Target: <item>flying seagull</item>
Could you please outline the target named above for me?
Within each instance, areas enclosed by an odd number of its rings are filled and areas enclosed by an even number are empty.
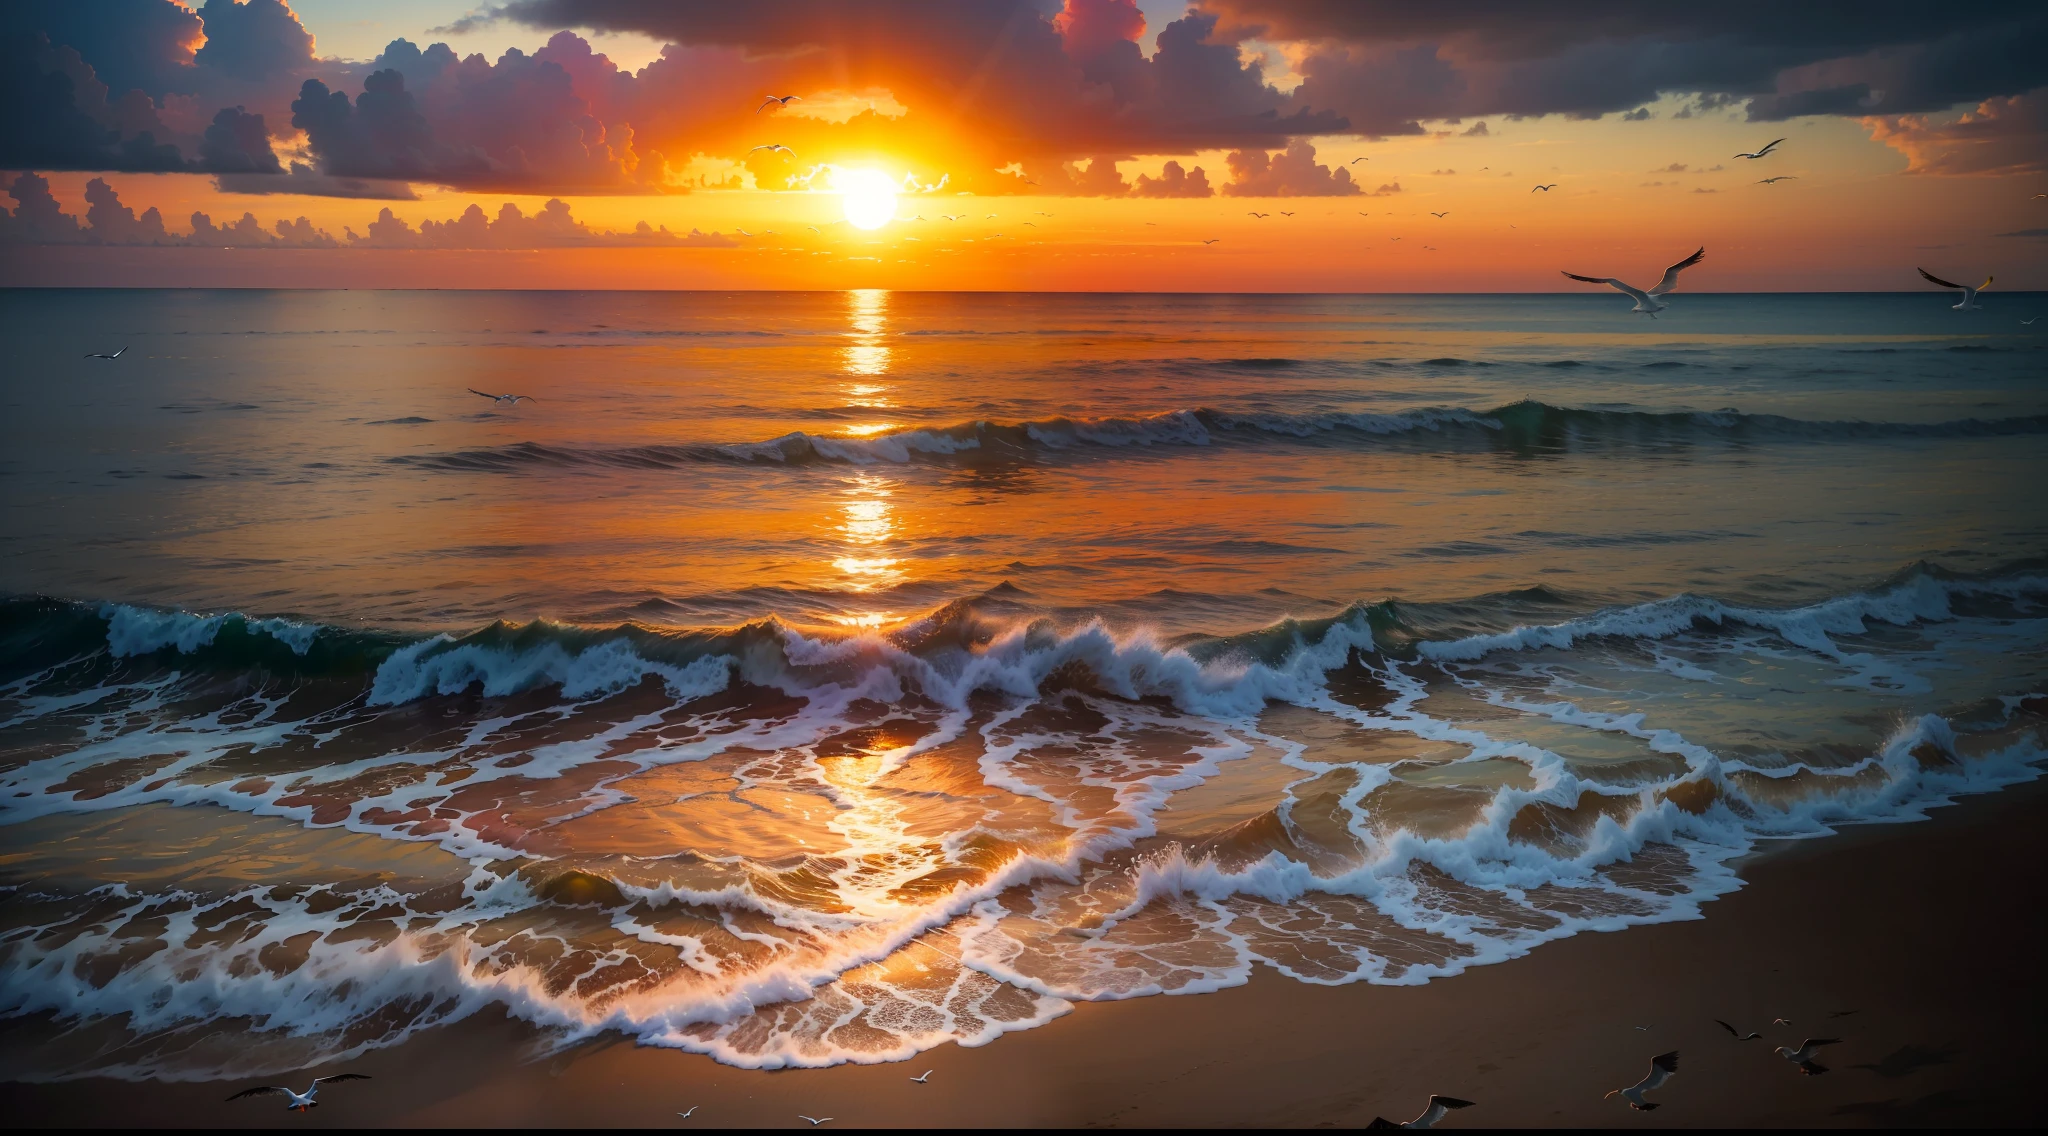
[[[1796,175],[1782,175],[1759,180],[1758,184],[1773,184],[1780,181],[1787,180],[1797,180]]]
[[[2036,322],[2040,317],[2039,316],[2020,320],[2023,326],[2030,326]]]
[[[1959,303],[1952,306],[1953,310],[1981,310],[1981,305],[1976,302],[1979,293],[1991,285],[1995,277],[1988,276],[1981,286],[1971,287],[1950,282],[1934,276],[1923,269],[1918,269],[1920,275],[1929,282],[1943,287],[1963,291],[1963,297]]]
[[[1751,1031],[1746,1034],[1739,1032],[1734,1026],[1723,1020],[1716,1019],[1717,1023],[1730,1033],[1732,1037],[1739,1042],[1761,1039],[1762,1035],[1755,1031]]]
[[[1282,216],[1290,217],[1295,215],[1295,213],[1286,211],[1280,211]]]
[[[1431,215],[1441,219],[1448,215],[1448,210],[1443,212],[1432,212]]]
[[[1247,215],[1262,219],[1270,217],[1270,214],[1260,213],[1254,211],[1247,214]]]
[[[515,394],[492,394],[471,388],[467,388],[469,392],[505,405],[516,406],[521,401],[539,401],[531,396]]]
[[[829,1117],[823,1118],[813,1118],[798,1113],[800,1119],[806,1120],[813,1126],[817,1126],[834,1119]]]
[[[1040,211],[1034,211],[1035,215],[1045,216],[1049,218],[1054,216],[1048,212]]]
[[[1775,1053],[1798,1065],[1802,1074],[1809,1075],[1820,1075],[1829,1071],[1827,1067],[1818,1063],[1814,1059],[1820,1047],[1838,1043],[1842,1039],[1828,1038],[1810,1038],[1804,1040],[1798,1048],[1783,1046],[1777,1047]]]
[[[317,1094],[322,1084],[353,1080],[370,1079],[368,1075],[348,1073],[315,1079],[304,1093],[298,1093],[285,1086],[263,1086],[246,1089],[226,1099],[232,1101],[259,1095],[282,1094],[290,1097],[290,1103],[286,1106],[288,1110],[305,1112],[318,1105]]]
[[[1349,164],[1355,164],[1361,161],[1369,160],[1369,157],[1361,156],[1352,160]]]
[[[1676,289],[1679,272],[1703,260],[1704,252],[1703,246],[1689,257],[1669,267],[1660,282],[1647,291],[1639,290],[1615,278],[1596,278],[1563,272],[1566,277],[1583,282],[1608,285],[1636,299],[1636,305],[1631,311],[1650,315],[1654,320],[1656,311],[1664,310],[1669,306],[1660,302],[1656,299]]]
[[[1432,1095],[1424,1112],[1411,1121],[1403,1123],[1393,1122],[1377,1116],[1365,1127],[1371,1129],[1430,1129],[1447,1115],[1449,1111],[1473,1106],[1474,1102],[1438,1095]]]
[[[1734,154],[1733,157],[1753,160],[1761,158],[1769,154],[1781,143],[1787,139],[1781,138],[1771,142],[1755,152]]]
[[[783,109],[789,101],[801,101],[801,96],[793,95],[777,96],[772,94],[764,96],[764,102],[757,107],[756,114],[772,103]]]
[[[793,160],[796,156],[794,151],[785,145],[779,144],[766,144],[754,147],[749,150],[749,153],[761,150],[767,150],[773,152],[780,152],[787,153]]]
[[[1652,1057],[1652,1069],[1641,1081],[1629,1087],[1613,1090],[1604,1095],[1603,1100],[1618,1094],[1624,1096],[1632,1108],[1642,1111],[1651,1111],[1660,1106],[1656,1103],[1644,1100],[1644,1094],[1659,1088],[1678,1070],[1678,1051],[1672,1051]]]
[[[1793,1024],[1791,1020],[1785,1018],[1779,1017],[1773,1019],[1771,1025],[1789,1025]]]
[[[928,1078],[934,1070],[928,1069],[925,1073],[917,1077],[909,1078],[912,1082],[922,1084],[927,1083]]]
[[[736,231],[740,236],[751,237],[754,235],[741,228],[736,228]]]
[[[1209,244],[1219,243],[1220,239],[1207,239],[1200,242],[1206,245],[1211,245]],[[2030,324],[2033,321],[2023,321]]]
[[[997,214],[988,214],[985,219],[997,219]]]
[[[127,350],[126,345],[115,352],[110,354],[106,353],[94,353],[85,355],[84,358],[91,359],[104,359],[111,360],[119,358]]]
[[[806,226],[806,228],[815,233],[822,235],[822,231],[815,226]]]
[[[690,1110],[683,1112],[676,1114],[681,1118],[687,1119],[692,1116],[699,1106],[691,1106]]]
[[[1037,227],[1034,222],[1023,222],[1022,225],[1033,227]]]
[[[1558,183],[1553,183],[1549,184],[1539,184],[1532,188],[1532,192],[1542,191],[1546,192],[1555,188]]]

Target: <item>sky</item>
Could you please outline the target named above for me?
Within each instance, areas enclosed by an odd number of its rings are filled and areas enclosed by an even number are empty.
[[[1559,271],[1648,281],[1698,246],[1708,255],[1684,280],[1689,290],[1903,290],[1921,286],[1915,268],[2017,288],[2048,288],[2048,139],[2048,8],[2033,2],[1651,5],[1616,0],[1387,2],[1379,0],[784,0],[771,4],[587,0],[76,0],[16,2],[0,9],[0,284],[311,287],[841,288],[1225,291],[1536,291],[1576,289]]]

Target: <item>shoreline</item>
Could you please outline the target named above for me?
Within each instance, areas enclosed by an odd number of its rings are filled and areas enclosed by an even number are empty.
[[[292,1122],[352,1126],[672,1125],[693,1104],[699,1125],[804,1127],[799,1112],[853,1126],[1358,1126],[1378,1115],[1407,1120],[1436,1092],[1477,1102],[1443,1126],[2022,1125],[2038,1116],[2029,1077],[2048,979],[2024,957],[2048,922],[2048,778],[1936,808],[1924,822],[1854,825],[1831,837],[1789,843],[1735,862],[1745,886],[1704,905],[1702,919],[1579,934],[1514,959],[1415,987],[1309,985],[1260,967],[1247,984],[1213,993],[1079,1004],[1071,1015],[970,1050],[947,1044],[906,1062],[763,1072],[723,1066],[704,1056],[603,1037],[536,1059],[534,1028],[490,1012],[320,1072],[367,1072],[375,1082],[331,1087],[324,1107]],[[0,1082],[0,1107],[19,1125],[275,1125],[277,1100],[223,1101],[246,1082],[153,1083],[95,1079],[47,1084]],[[1600,1094],[1640,1078],[1652,1053],[1680,1050],[1681,1072],[1653,1097],[1666,1107],[1644,1114]],[[1810,1036],[1843,1037],[1822,1055],[1832,1074],[1804,1078],[1768,1048]],[[1735,1043],[1714,1019],[1765,1032],[1766,1041]],[[0,1053],[33,1028],[0,1023]],[[907,1083],[929,1067],[929,1084]]]

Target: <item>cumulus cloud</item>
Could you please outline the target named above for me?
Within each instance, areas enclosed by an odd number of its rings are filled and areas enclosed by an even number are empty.
[[[1874,137],[1907,156],[1910,173],[1969,175],[2030,173],[2048,170],[2048,88],[2018,96],[1986,100],[1951,121],[1928,116],[1873,117],[1864,120]]]
[[[1178,161],[1168,160],[1163,166],[1158,179],[1140,173],[1135,180],[1132,190],[1134,196],[1154,198],[1203,198],[1212,196],[1214,192],[1202,167],[1197,165],[1190,171],[1184,170]]]
[[[1225,155],[1234,180],[1224,191],[1231,196],[1265,197],[1339,196],[1360,194],[1361,188],[1352,181],[1348,170],[1341,168],[1335,170],[1315,162],[1315,147],[1305,140],[1296,140],[1285,149],[1269,155],[1264,150],[1236,151]]]
[[[84,189],[88,208],[84,221],[63,211],[43,177],[29,171],[16,177],[7,190],[18,204],[12,212],[0,208],[0,245],[72,244],[260,248],[343,248],[480,250],[594,247],[619,248],[735,248],[741,242],[719,232],[678,233],[640,221],[631,232],[598,231],[575,219],[568,205],[556,198],[530,216],[513,203],[502,204],[494,218],[474,203],[460,215],[447,221],[422,220],[416,229],[386,206],[367,226],[365,236],[346,228],[341,240],[303,218],[276,221],[266,228],[251,212],[232,222],[218,225],[203,211],[191,214],[189,233],[170,233],[158,209],[151,206],[138,215],[104,179],[93,178]]]

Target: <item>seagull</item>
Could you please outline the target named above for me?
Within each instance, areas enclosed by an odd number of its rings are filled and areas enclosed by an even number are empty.
[[[912,1082],[922,1084],[926,1083],[929,1077],[934,1070],[929,1069],[919,1077],[909,1078]]]
[[[812,1118],[798,1113],[800,1119],[808,1121],[812,1126],[816,1126],[834,1119],[829,1117],[823,1118]]]
[[[942,214],[942,219],[949,221],[956,221],[962,218],[960,216],[952,215]]]
[[[2030,326],[2036,322],[2040,317],[2039,316],[2021,320],[2022,326]]]
[[[822,231],[815,226],[806,226],[806,228],[815,233],[822,235]]]
[[[471,388],[467,388],[469,392],[491,400],[498,403],[515,406],[521,401],[539,401],[531,396],[512,394],[492,394]]]
[[[1049,218],[1054,216],[1048,212],[1040,211],[1034,211],[1035,215],[1045,216]]]
[[[736,228],[736,232],[742,236],[751,237],[754,235],[741,228]]]
[[[1558,183],[1552,183],[1548,184],[1539,184],[1532,188],[1532,192],[1542,191],[1546,192],[1555,188]]]
[[[1349,164],[1356,164],[1361,161],[1369,160],[1369,157],[1361,156],[1352,160]]]
[[[765,95],[763,103],[758,106],[756,112],[757,114],[772,102],[780,108],[784,108],[789,101],[801,101],[801,96],[793,95],[780,96],[772,95]]]
[[[1200,242],[1206,245],[1211,245],[1209,244],[1219,243],[1220,239],[1207,239]],[[2031,320],[2022,322],[2031,323]]]
[[[1027,226],[1033,227],[1037,227],[1034,222],[1023,222],[1022,225]]]
[[[1789,1019],[1780,1017],[1778,1018],[1774,1018],[1771,1024],[1774,1025],[1790,1025],[1794,1023]]]
[[[985,219],[997,219],[997,214],[988,214]]]
[[[1285,211],[1280,211],[1282,216],[1289,217],[1294,216],[1296,213]]]
[[[1656,299],[1676,289],[1679,272],[1703,260],[1704,252],[1703,246],[1689,257],[1671,266],[1657,285],[1645,292],[1613,278],[1596,278],[1563,272],[1566,277],[1584,282],[1608,285],[1634,298],[1637,304],[1631,311],[1650,315],[1654,319],[1657,312],[1669,307]]]
[[[119,358],[127,349],[125,346],[115,352],[110,354],[106,353],[94,353],[85,355],[84,358],[91,359],[104,359],[111,360]]]
[[[1735,1027],[1723,1020],[1716,1019],[1717,1023],[1730,1033],[1738,1042],[1761,1039],[1762,1035],[1755,1030],[1743,1035]]]
[[[1796,175],[1781,175],[1760,180],[1757,184],[1773,184],[1780,181],[1787,180],[1797,180]]]
[[[700,1106],[693,1106],[687,1111],[676,1114],[681,1118],[688,1119]]]
[[[1363,211],[1358,211],[1358,215],[1362,216],[1362,217],[1370,215]]]
[[[1761,158],[1769,154],[1781,143],[1787,139],[1781,138],[1771,142],[1757,151],[1749,153],[1739,153],[1733,157],[1753,160]]]
[[[1270,217],[1270,214],[1267,214],[1255,212],[1248,212],[1247,215],[1262,219]]]
[[[304,1093],[298,1093],[285,1086],[263,1086],[246,1089],[226,1099],[232,1101],[258,1095],[283,1094],[290,1098],[287,1110],[306,1112],[318,1105],[317,1094],[322,1084],[343,1081],[369,1079],[368,1075],[347,1073],[320,1078],[316,1078]]]
[[[1643,1097],[1645,1093],[1658,1089],[1678,1070],[1678,1051],[1672,1051],[1652,1057],[1652,1070],[1641,1081],[1629,1087],[1613,1090],[1604,1095],[1603,1100],[1616,1095],[1623,1095],[1634,1109],[1641,1111],[1650,1111],[1659,1107],[1658,1103],[1645,1101]]]
[[[1829,1038],[1810,1038],[1804,1040],[1797,1049],[1787,1046],[1776,1047],[1775,1053],[1798,1065],[1802,1074],[1809,1075],[1820,1075],[1829,1071],[1827,1067],[1813,1060],[1819,1047],[1839,1043],[1841,1039]]]
[[[748,152],[750,153],[761,150],[768,150],[772,152],[783,152],[789,154],[793,160],[796,156],[794,151],[786,146],[781,144],[767,144],[758,146],[751,148]]]
[[[1371,1129],[1430,1129],[1444,1118],[1449,1111],[1470,1107],[1475,1102],[1433,1094],[1424,1112],[1411,1121],[1403,1123],[1392,1122],[1377,1116],[1365,1127]]]
[[[1441,219],[1448,215],[1448,211],[1443,212],[1432,212],[1431,215]]]
[[[1971,287],[1950,282],[1934,276],[1923,269],[1919,269],[1920,275],[1929,282],[1946,288],[1962,290],[1963,294],[1962,300],[1957,304],[1952,306],[1953,310],[1981,310],[1981,305],[1975,302],[1980,292],[1991,285],[1995,277],[1988,276],[1982,285]]]

